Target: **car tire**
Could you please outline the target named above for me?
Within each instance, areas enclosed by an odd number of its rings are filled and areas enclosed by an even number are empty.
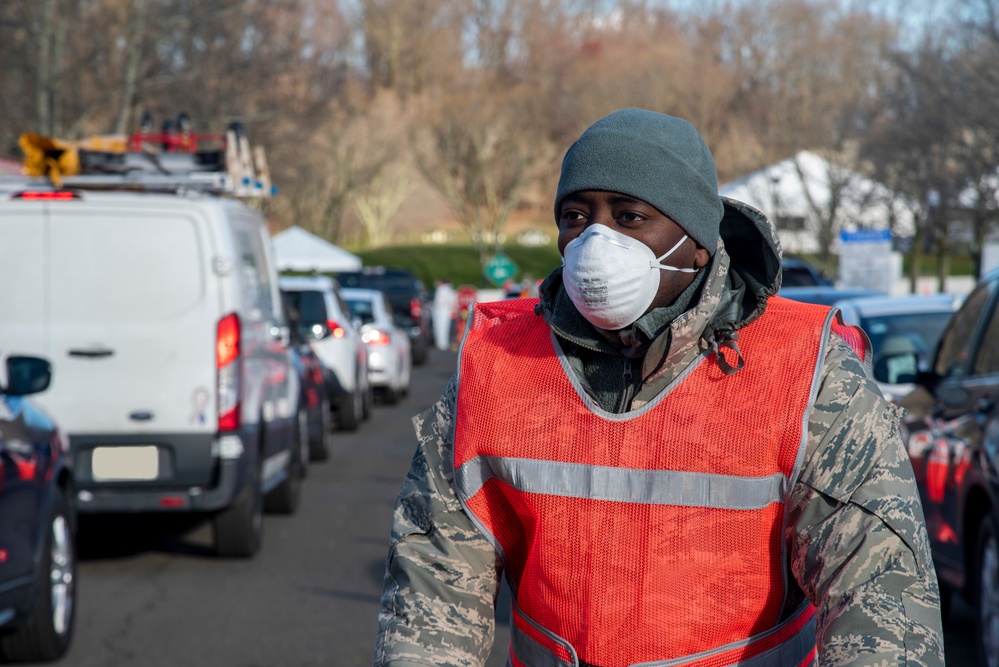
[[[428,356],[428,352],[425,346],[421,345],[413,345],[411,354],[412,364],[415,366],[423,365],[427,360]]]
[[[396,389],[389,385],[383,388],[383,400],[386,405],[394,405],[398,403],[399,399],[399,393]]]
[[[304,473],[303,455],[306,462],[309,456],[308,447],[308,424],[307,415],[304,408],[300,408],[297,417],[293,442],[289,448],[291,456],[285,479],[276,486],[264,499],[264,510],[270,513],[292,515],[297,511],[300,502],[302,481]]]
[[[338,428],[343,431],[356,431],[363,417],[363,405],[364,401],[363,394],[359,386],[355,386],[355,390],[351,394],[347,395],[340,405],[338,411]]]
[[[975,555],[975,568],[973,574],[976,637],[979,665],[999,665],[999,534],[992,514],[988,513],[983,518],[979,527]]]
[[[321,461],[325,461],[329,458],[332,435],[331,412],[328,405],[324,405],[322,411],[322,425],[320,437],[313,439],[310,443],[310,461],[316,462]]]
[[[364,420],[369,420],[373,412],[375,401],[375,392],[374,387],[369,385],[365,391],[363,399],[362,416]]]
[[[230,505],[216,514],[213,520],[213,535],[216,554],[221,557],[232,558],[249,558],[256,554],[260,547],[262,538],[263,506],[260,475],[260,461],[254,467],[254,477],[243,489]]]
[[[36,572],[35,598],[30,615],[22,625],[12,633],[0,636],[0,656],[11,662],[56,660],[65,654],[71,642],[75,617],[76,545],[74,523],[68,499],[61,489],[55,489],[39,566]]]
[[[312,445],[312,431],[307,408],[303,405],[299,411],[297,420],[298,426],[296,434],[296,441],[298,446],[297,463],[297,473],[302,480],[308,476]]]

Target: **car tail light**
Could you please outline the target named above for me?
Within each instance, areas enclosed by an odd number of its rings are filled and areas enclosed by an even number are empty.
[[[13,195],[11,199],[18,199],[26,201],[68,201],[80,198],[79,194],[69,191],[23,191]]]
[[[415,298],[410,300],[410,311],[411,315],[414,319],[419,320],[422,314],[422,305],[419,299]]]
[[[383,330],[375,328],[369,328],[362,335],[362,340],[366,343],[373,346],[383,346],[388,345],[391,341],[391,337],[389,333]]]
[[[328,320],[327,325],[330,331],[332,336],[336,338],[343,338],[346,334],[346,330],[338,323],[334,320]]]
[[[240,374],[240,322],[238,316],[234,313],[226,316],[219,321],[217,332],[217,347],[216,351],[218,386],[218,431],[229,431],[237,429],[240,424],[241,379]]]

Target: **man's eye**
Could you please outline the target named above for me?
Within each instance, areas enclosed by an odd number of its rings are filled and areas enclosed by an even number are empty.
[[[627,211],[623,212],[618,216],[621,221],[627,223],[633,223],[642,221],[646,218],[640,214],[635,212]]]
[[[583,214],[579,211],[569,210],[571,211],[566,211],[561,214],[561,220],[568,223],[571,223],[583,220],[584,218]]]

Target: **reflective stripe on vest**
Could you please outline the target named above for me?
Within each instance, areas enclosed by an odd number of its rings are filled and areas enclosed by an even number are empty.
[[[702,357],[661,394],[640,409],[618,415],[604,412],[583,392],[543,320],[532,312],[536,299],[476,305],[460,354],[454,448],[455,489],[468,515],[500,551],[519,608],[511,658],[517,666],[594,664],[600,667],[622,667],[633,664],[688,665],[694,656],[712,655],[704,667],[744,663],[760,638],[780,636],[778,623],[786,597],[785,505],[804,453],[808,416],[817,388],[832,318],[829,308],[795,303],[774,297],[761,318],[741,331],[739,344],[748,365],[735,376],[724,376],[711,356]],[[814,643],[814,627],[786,637],[787,645]]]
[[[480,456],[464,463],[454,477],[463,497],[474,497],[489,480],[496,479],[522,492],[596,500],[741,510],[758,509],[782,500],[786,493],[786,478],[779,473],[764,477],[752,477],[658,470],[639,470],[548,461]]]

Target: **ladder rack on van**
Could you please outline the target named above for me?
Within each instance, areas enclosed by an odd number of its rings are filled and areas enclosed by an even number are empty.
[[[22,135],[20,144],[25,155],[22,177],[46,178],[55,188],[64,188],[164,192],[197,191],[251,198],[275,195],[276,189],[271,183],[264,150],[259,146],[251,147],[240,124],[234,122],[224,135],[198,135],[188,132],[156,134],[140,131],[127,138],[120,136],[97,136],[73,143],[30,133]]]

